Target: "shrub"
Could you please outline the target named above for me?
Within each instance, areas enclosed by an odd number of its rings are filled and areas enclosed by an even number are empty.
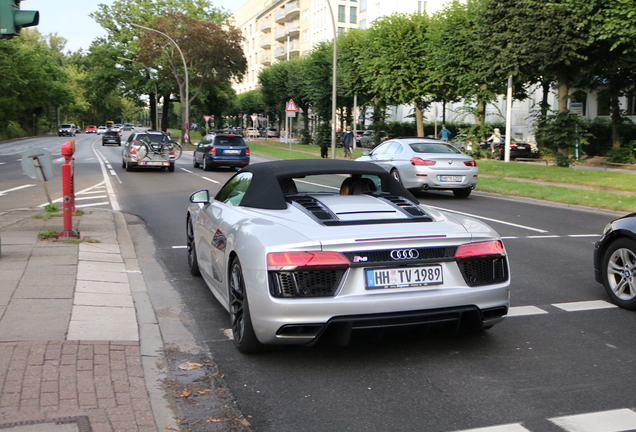
[[[14,121],[9,121],[7,127],[7,133],[9,138],[18,138],[26,136],[27,134],[24,130],[20,125],[20,124]]]
[[[636,141],[632,141],[629,146],[623,147],[616,149],[609,150],[607,153],[608,158],[608,162],[616,163],[629,164],[636,164],[636,159],[633,148],[636,143]]]
[[[302,129],[299,131],[300,135],[300,144],[303,144],[308,145],[312,144],[313,138],[312,140],[312,135],[310,131],[306,129]]]

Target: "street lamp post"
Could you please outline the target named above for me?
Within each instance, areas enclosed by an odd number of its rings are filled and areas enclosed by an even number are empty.
[[[332,159],[336,159],[336,107],[337,103],[336,99],[337,95],[337,75],[336,71],[337,53],[337,39],[336,24],[330,0],[327,0],[327,4],[329,8],[333,29],[333,48],[332,71],[332,120],[331,143]]]
[[[155,29],[154,29],[137,24],[131,23],[132,26],[155,32],[160,34],[164,36],[170,40],[174,44],[178,51],[182,59],[184,68],[185,80],[185,97],[183,102],[185,105],[184,112],[183,125],[187,132],[189,129],[189,83],[187,65],[183,53],[178,45],[171,37],[164,33]]]

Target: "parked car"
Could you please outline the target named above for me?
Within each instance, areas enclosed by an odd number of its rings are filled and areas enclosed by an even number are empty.
[[[76,126],[73,124],[61,124],[58,129],[58,136],[75,136],[76,132]]]
[[[423,138],[396,138],[383,143],[371,151],[365,151],[363,156],[355,161],[371,162],[381,166],[408,189],[433,190],[451,190],[457,198],[467,198],[478,183],[478,169],[476,161],[453,146],[440,141]]]
[[[105,146],[107,144],[115,144],[119,146],[121,146],[121,137],[120,133],[113,130],[109,130],[102,134],[102,146]]]
[[[170,136],[166,133],[154,130],[148,130],[143,132],[137,132],[130,134],[125,144],[122,149],[122,166],[126,171],[130,171],[136,168],[164,168],[173,173],[175,169],[175,155],[174,148],[170,142]]]
[[[345,345],[355,335],[379,336],[386,332],[408,329],[425,332],[430,328],[441,326],[455,330],[484,330],[503,321],[508,312],[510,275],[506,251],[500,236],[482,221],[457,213],[447,214],[423,205],[385,170],[374,164],[340,160],[313,160],[307,159],[267,162],[250,165],[232,176],[213,199],[207,189],[191,194],[186,219],[187,254],[190,273],[200,275],[230,316],[234,344],[243,353],[259,352],[277,344],[313,344],[324,337]]]
[[[87,134],[92,133],[97,133],[97,127],[94,125],[90,125],[86,127],[85,131]]]
[[[363,132],[358,141],[360,146],[360,147],[364,147],[371,148],[375,146],[375,140],[376,132],[372,130],[368,130]],[[379,132],[382,141],[388,140],[386,132],[383,131]]]
[[[266,137],[278,137],[278,131],[276,128],[270,127],[271,128],[266,128]]]
[[[194,168],[201,167],[206,171],[210,171],[215,168],[223,166],[235,168],[249,166],[250,158],[250,151],[242,136],[237,135],[227,134],[210,134],[205,136],[198,144],[193,153],[193,164]]]
[[[97,129],[97,134],[102,134],[106,132],[108,130],[106,126],[99,126]]]
[[[521,158],[532,158],[532,148],[531,144],[519,139],[511,138],[510,143],[510,159]],[[501,160],[505,160],[505,136],[501,136],[501,143],[495,147],[495,158]],[[480,149],[485,149],[489,151],[491,142],[482,142],[480,145]]]
[[[602,236],[595,244],[594,255],[594,273],[596,281],[603,284],[610,299],[613,303],[625,309],[636,310],[636,281],[633,276],[636,268],[636,213],[632,213],[612,221],[604,228]]]
[[[260,133],[257,128],[251,127],[250,128],[246,128],[244,135],[250,138],[255,138],[260,136]]]

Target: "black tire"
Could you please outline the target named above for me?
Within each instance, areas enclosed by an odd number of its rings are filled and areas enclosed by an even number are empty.
[[[187,247],[187,256],[190,273],[194,276],[201,276],[200,270],[197,259],[196,254],[196,250],[193,230],[191,218],[188,216],[186,225]]]
[[[606,250],[603,254],[601,261],[601,274],[604,286],[608,295],[613,303],[623,308],[630,310],[636,310],[636,242],[627,238],[622,238],[613,242]]]
[[[175,170],[175,163],[171,163],[167,168],[167,171],[170,172],[174,172]]]
[[[230,269],[229,288],[230,314],[232,330],[234,342],[239,351],[245,354],[255,353],[263,351],[265,347],[257,338],[252,325],[247,295],[245,287],[241,264],[237,257],[231,262]]]
[[[212,166],[208,165],[206,157],[204,155],[202,162],[204,172],[205,171],[212,171]]]
[[[127,172],[133,171],[132,170],[132,168],[129,162],[127,160],[125,163],[125,168]]]
[[[122,159],[122,168],[126,168],[126,163],[124,159]]]
[[[193,153],[193,167],[195,168],[199,168],[200,164],[197,162],[196,157]]]
[[[401,178],[399,173],[397,169],[395,168],[394,168],[390,171],[390,175],[401,184],[402,184]]]
[[[470,188],[464,188],[460,189],[455,189],[453,190],[453,194],[458,198],[465,198],[469,197],[472,191],[472,189]]]

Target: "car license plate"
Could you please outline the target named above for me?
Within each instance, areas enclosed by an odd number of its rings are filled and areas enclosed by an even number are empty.
[[[405,288],[410,287],[443,284],[443,273],[441,265],[430,265],[432,266],[409,267],[382,269],[366,269],[366,279],[367,289]]]
[[[168,162],[154,161],[149,161],[147,162],[141,162],[137,163],[140,165],[157,166],[169,165],[169,163]]]
[[[240,152],[240,150],[225,150],[224,153],[227,154],[239,154]]]
[[[464,176],[439,176],[440,181],[445,182],[461,182],[464,180]]]

